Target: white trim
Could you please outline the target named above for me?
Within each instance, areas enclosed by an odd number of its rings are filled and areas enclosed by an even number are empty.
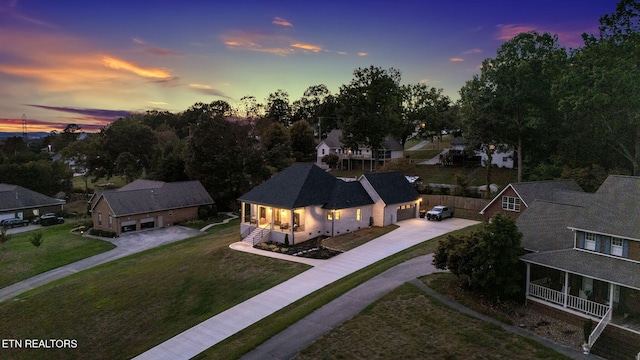
[[[613,255],[607,254],[603,252],[599,252],[576,247],[574,247],[574,250],[582,251],[591,254],[597,254],[595,255],[603,256],[618,260],[622,260],[634,263],[636,263],[640,264],[640,260],[636,260],[622,257]]]

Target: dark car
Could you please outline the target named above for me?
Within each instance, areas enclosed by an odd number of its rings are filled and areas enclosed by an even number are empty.
[[[28,226],[30,221],[17,218],[13,218],[15,219],[6,219],[2,220],[1,224],[3,227],[10,228],[26,226]]]
[[[46,214],[39,217],[39,224],[43,226],[47,226],[51,225],[60,224],[64,223],[64,218],[62,217],[58,217],[54,214]]]
[[[454,212],[453,208],[445,206],[439,205],[440,206],[435,206],[432,210],[428,211],[426,215],[428,220],[436,220],[440,221],[444,218],[451,217],[453,217],[454,213]]]

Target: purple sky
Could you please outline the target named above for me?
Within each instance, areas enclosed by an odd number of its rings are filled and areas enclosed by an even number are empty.
[[[261,103],[278,88],[288,92],[291,102],[300,98],[310,85],[324,84],[336,95],[341,85],[349,83],[354,69],[371,65],[401,70],[404,84],[422,82],[440,89],[456,100],[459,89],[475,74],[484,58],[493,57],[501,43],[524,31],[533,30],[558,34],[561,45],[569,48],[583,45],[580,36],[583,32],[596,33],[600,16],[615,11],[616,0],[514,1],[375,1],[248,1],[133,0],[94,1],[0,0],[0,131],[20,131],[23,113],[28,121],[29,131],[62,130],[67,124],[76,123],[88,131],[94,131],[129,112],[142,112],[153,109],[180,112],[197,102],[224,100],[235,106],[243,96],[252,95]]]

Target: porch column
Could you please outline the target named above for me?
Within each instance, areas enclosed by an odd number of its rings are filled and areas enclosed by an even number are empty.
[[[608,283],[609,287],[609,308],[612,312],[613,310],[614,298],[615,290],[614,292],[615,285],[611,283]]]
[[[294,211],[292,208],[290,211],[290,223],[291,241],[292,239],[291,244],[294,245],[295,243],[294,235],[295,231],[294,230],[295,226],[294,221]]]
[[[530,294],[529,284],[530,282],[530,263],[527,262],[526,265],[526,279],[525,298],[525,302],[526,300]]]
[[[564,290],[563,288],[564,294],[563,305],[566,309],[567,308],[568,302],[568,298],[569,280],[569,273],[565,271]]]
[[[246,218],[245,215],[245,202],[241,202],[241,223],[244,223]]]

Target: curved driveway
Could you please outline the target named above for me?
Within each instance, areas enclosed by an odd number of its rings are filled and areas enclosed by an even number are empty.
[[[420,218],[402,221],[399,228],[358,247],[326,261],[268,290],[209,319],[158,345],[135,358],[158,360],[190,359],[212,346],[307,295],[329,284],[376,262],[422,242],[461,228],[476,224],[476,221],[454,218],[439,222],[431,222]]]

